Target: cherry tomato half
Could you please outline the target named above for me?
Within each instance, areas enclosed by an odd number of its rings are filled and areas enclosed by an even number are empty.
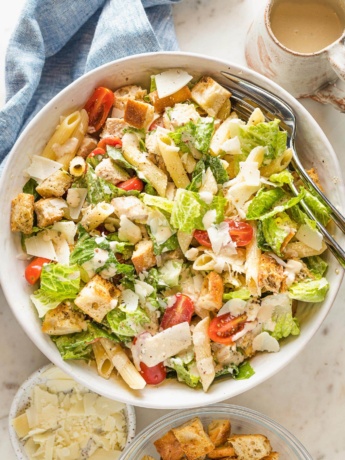
[[[114,93],[110,89],[103,87],[98,87],[91,96],[86,103],[84,108],[88,114],[89,118],[89,127],[92,127],[94,131],[98,131],[104,123],[114,102]]]
[[[193,236],[198,242],[201,245],[208,248],[211,248],[211,244],[207,231],[203,230],[195,230],[193,234]]]
[[[160,117],[158,118],[152,122],[148,129],[149,131],[153,131],[154,130],[158,128],[156,127],[164,127],[163,118],[164,117]]]
[[[239,332],[243,329],[247,318],[246,313],[235,317],[229,314],[231,313],[227,313],[212,319],[208,330],[208,334],[211,340],[215,342],[220,343],[227,345],[233,345],[233,336]]]
[[[36,283],[40,278],[43,267],[43,265],[50,262],[50,260],[45,258],[39,257],[35,257],[26,268],[25,271],[25,277],[28,283],[32,284],[32,285]]]
[[[177,294],[175,303],[170,307],[165,310],[160,326],[164,329],[166,329],[186,321],[190,323],[192,317],[194,312],[194,304],[192,300],[188,296],[181,294]]]
[[[144,189],[144,183],[138,177],[134,177],[132,178],[127,180],[123,182],[117,184],[117,187],[127,191],[134,190],[136,190],[140,192]]]
[[[116,137],[107,137],[103,138],[98,142],[97,147],[104,149],[106,149],[106,147],[107,145],[116,147],[121,148],[122,146],[122,142],[120,138]]]
[[[87,157],[87,158],[91,158],[98,155],[105,155],[106,153],[104,149],[98,147],[94,149]]]
[[[247,222],[231,220],[227,220],[229,227],[230,236],[237,246],[246,246],[252,240],[253,236],[253,227],[249,224]]]
[[[158,384],[165,380],[166,376],[166,370],[162,362],[152,367],[149,367],[142,362],[140,362],[140,373],[144,379],[147,384],[157,385]]]
[[[230,220],[226,220],[229,227],[229,232],[232,239],[238,247],[246,246],[253,238],[253,229],[251,225],[245,222],[241,221]],[[203,230],[194,230],[193,236],[201,245],[211,249],[211,243],[207,231]]]

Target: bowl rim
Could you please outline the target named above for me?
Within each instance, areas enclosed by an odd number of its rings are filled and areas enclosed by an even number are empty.
[[[266,84],[275,91],[282,95],[295,108],[297,107],[299,111],[317,131],[331,158],[339,173],[338,185],[345,190],[338,159],[330,142],[321,128],[311,114],[305,109],[301,103],[279,85],[257,72],[237,63],[203,54],[177,51],[155,52],[132,55],[106,63],[81,76],[58,93],[37,113],[24,129],[15,143],[5,161],[4,169],[0,178],[0,194],[5,185],[5,180],[16,152],[22,141],[35,123],[38,115],[43,117],[47,112],[51,111],[58,100],[71,91],[83,81],[99,73],[101,78],[103,70],[116,64],[123,64],[131,61],[142,60],[141,66],[145,66],[144,59],[152,57],[189,57],[198,59],[211,65],[212,63],[223,66],[226,70],[232,67],[236,71],[244,73],[255,80],[259,79],[262,84]],[[213,404],[248,391],[277,373],[293,360],[302,350],[316,333],[330,310],[340,287],[345,271],[341,271],[337,277],[337,281],[332,283],[332,288],[329,292],[325,301],[327,306],[319,314],[319,320],[317,324],[313,324],[308,333],[304,332],[299,338],[299,347],[291,352],[285,360],[274,368],[265,373],[242,382],[241,387],[237,387],[230,393],[223,391],[216,392],[206,398],[201,397],[192,402],[167,400],[162,401],[158,398],[151,397],[148,401],[140,396],[132,393],[127,393],[118,400],[128,404],[134,404],[139,407],[144,407],[158,409],[181,409],[200,406],[204,404]],[[36,334],[32,333],[20,313],[10,301],[13,289],[4,282],[7,274],[5,260],[0,259],[0,281],[7,302],[20,325],[31,340],[49,360],[81,384],[87,386],[84,378],[79,375],[79,369],[65,361],[46,346],[44,342],[37,340]],[[117,395],[112,395],[90,384],[89,389],[110,399],[118,399]],[[339,194],[340,205],[345,210],[345,194]],[[177,64],[172,63],[172,67],[177,67]]]
[[[25,379],[18,389],[12,400],[8,417],[8,427],[11,444],[18,460],[29,460],[25,452],[23,443],[17,435],[12,424],[12,420],[18,416],[27,403],[24,401],[29,399],[27,392],[39,382],[41,374],[54,367],[59,368],[52,363],[48,363],[35,371]],[[125,446],[123,450],[127,449],[136,436],[136,415],[134,406],[124,403],[126,405],[124,409],[127,427],[127,437]],[[97,393],[85,387],[88,391]]]
[[[132,460],[133,456],[139,454],[138,449],[140,449],[141,443],[152,437],[163,428],[174,427],[176,423],[180,420],[181,424],[185,422],[184,418],[188,416],[191,418],[209,414],[216,412],[221,417],[227,415],[231,422],[231,416],[249,420],[272,432],[273,431],[288,444],[295,451],[296,455],[301,455],[300,460],[313,460],[311,455],[297,437],[282,425],[270,417],[259,411],[242,406],[228,403],[218,404],[183,410],[174,411],[160,417],[153,422],[138,433],[133,441],[121,454],[120,460]]]

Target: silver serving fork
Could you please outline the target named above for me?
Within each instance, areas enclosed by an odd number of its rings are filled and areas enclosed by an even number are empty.
[[[239,116],[245,120],[248,119],[251,114],[256,107],[260,108],[268,120],[274,120],[276,117],[282,121],[280,125],[287,133],[288,146],[292,149],[293,154],[291,162],[291,166],[297,173],[303,182],[309,190],[313,190],[327,207],[333,220],[343,233],[345,233],[345,218],[341,213],[330,201],[312,180],[306,172],[299,158],[295,147],[296,125],[296,119],[292,108],[284,101],[269,91],[238,76],[222,70],[221,74],[228,79],[231,83],[228,87],[232,94],[233,108]],[[317,226],[330,250],[345,270],[345,251],[331,235],[328,231],[315,217],[303,200],[300,203],[307,215],[316,222]],[[295,185],[293,183],[290,188],[295,195],[299,193]]]

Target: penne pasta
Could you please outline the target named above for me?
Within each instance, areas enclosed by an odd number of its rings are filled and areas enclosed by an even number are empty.
[[[185,188],[191,183],[188,177],[179,154],[179,148],[175,146],[173,140],[167,136],[164,135],[158,138],[158,144],[160,152],[165,164],[166,168],[175,184],[179,188]]]
[[[86,167],[86,163],[84,159],[80,156],[76,157],[74,157],[71,161],[69,165],[69,170],[70,174],[76,177],[80,177],[81,176],[85,173]]]
[[[114,366],[128,386],[133,389],[137,390],[142,389],[146,386],[146,382],[137,370],[134,365],[130,360],[119,344],[117,344],[106,338],[101,338],[100,341],[103,347],[109,358],[112,362]]]
[[[292,158],[292,151],[291,149],[287,149],[281,156],[273,160],[268,165],[260,167],[260,172],[262,176],[268,177],[272,175],[273,174],[278,173],[282,171],[287,168]]]
[[[90,205],[86,210],[83,216],[81,221],[81,225],[88,231],[94,230],[96,228],[106,220],[106,218],[110,216],[114,211],[113,206],[108,203],[100,202],[93,207]]]
[[[211,351],[210,339],[208,333],[210,322],[209,316],[198,322],[194,329],[193,334],[193,342],[195,354],[196,363],[204,391],[207,391],[215,377],[215,367],[214,362]]]
[[[106,379],[109,379],[112,372],[114,368],[114,365],[105,350],[101,342],[97,341],[92,344],[92,348],[94,353],[96,363],[98,374],[102,377]]]
[[[245,265],[246,275],[246,284],[252,296],[258,296],[261,294],[259,284],[259,268],[261,253],[257,243],[256,228],[256,224],[250,223],[253,227],[253,237],[251,241],[246,248],[246,261]]]

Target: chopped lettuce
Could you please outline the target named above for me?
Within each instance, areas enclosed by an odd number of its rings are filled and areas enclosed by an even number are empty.
[[[86,183],[86,187],[88,191],[88,201],[92,204],[96,204],[100,202],[110,202],[113,198],[123,196],[135,195],[136,196],[140,194],[137,190],[127,191],[117,187],[111,183],[106,181],[100,177],[97,176],[94,170],[91,165],[88,165],[87,172],[85,176]]]
[[[285,193],[282,188],[275,188],[269,190],[261,189],[254,198],[249,205],[246,217],[247,220],[252,220],[257,219],[268,212],[272,207],[274,205],[280,200],[281,200]]]
[[[178,357],[175,358],[170,358],[168,366],[176,371],[178,381],[184,383],[190,387],[193,388],[197,387],[200,383],[200,377],[197,371],[195,360],[190,363],[184,363],[182,359]]]
[[[303,259],[311,273],[318,279],[322,277],[325,273],[328,267],[328,263],[319,256],[312,256],[307,258]]]
[[[233,378],[236,380],[243,380],[247,379],[251,377],[256,373],[250,364],[249,361],[245,361],[239,365],[238,368],[238,372],[237,374],[233,374]]]
[[[287,210],[293,207],[299,203],[304,197],[305,195],[305,191],[301,190],[299,194],[288,199],[280,204],[276,206],[270,211],[264,214],[259,217],[260,220],[263,220],[267,218],[275,216],[277,214]]]
[[[179,278],[182,270],[183,260],[167,260],[163,266],[159,268],[158,273],[161,280],[164,284],[170,287],[179,286]]]
[[[315,302],[320,302],[324,300],[329,289],[329,284],[326,278],[322,277],[322,278],[315,280],[310,280],[297,283],[293,284],[288,290],[289,296],[292,299],[300,300],[301,301],[314,303]]]
[[[273,315],[272,320],[276,322],[273,332],[269,332],[271,336],[278,340],[288,337],[290,334],[295,336],[300,334],[300,329],[299,324],[297,318],[293,317],[291,313],[286,313],[276,317],[277,316]]]
[[[107,153],[110,158],[119,166],[126,169],[135,169],[134,166],[129,163],[123,156],[121,150],[114,147],[108,145],[107,148]]]
[[[203,218],[207,211],[212,210],[216,210],[216,218],[215,223],[221,223],[224,219],[224,210],[226,202],[225,197],[215,196],[210,205],[206,204],[197,193],[181,189],[178,188],[171,216],[171,224],[176,228],[187,233],[191,233],[196,229],[204,230]]]
[[[330,214],[328,209],[318,198],[308,191],[305,188],[301,187],[301,191],[304,192],[305,196],[303,197],[305,203],[313,214],[317,221],[318,221],[324,226],[326,226],[330,220]]]
[[[33,293],[30,297],[36,308],[40,317],[43,317],[48,311],[57,307],[64,300],[76,298],[80,289],[80,272],[77,265],[65,266],[61,264],[50,263],[43,266],[40,281],[40,288]]]
[[[240,299],[244,300],[248,300],[249,299],[251,295],[249,289],[246,287],[244,287],[237,290],[223,294],[223,300],[229,300],[237,298]]]
[[[133,337],[143,332],[145,323],[146,325],[150,320],[147,314],[139,307],[134,311],[128,311],[125,306],[120,306],[110,311],[106,316],[107,323],[108,323],[112,331],[124,341],[129,341]]]
[[[89,360],[92,356],[92,342],[100,338],[107,338],[116,342],[118,342],[118,338],[113,334],[108,333],[106,330],[98,326],[93,323],[89,323],[87,331],[83,332],[65,335],[61,336],[51,337],[55,343],[61,355],[64,360],[75,359],[80,359]]]
[[[169,133],[168,136],[174,141],[175,145],[179,147],[182,152],[186,153],[191,151],[191,147],[195,148],[202,153],[206,154],[209,150],[211,140],[214,130],[214,120],[210,117],[205,118],[199,118],[196,124],[191,121],[182,126],[177,128],[174,132]]]
[[[268,163],[272,160],[281,156],[286,149],[287,137],[287,133],[279,129],[280,120],[276,119],[274,121],[261,123],[249,126],[247,125],[239,126],[239,138],[241,145],[241,149],[246,158],[255,147],[260,146],[267,147],[265,154],[264,164]]]
[[[285,184],[289,184],[293,183],[293,177],[290,171],[286,170],[284,170],[278,173],[276,173],[270,176],[269,180],[272,182],[279,184],[279,186],[283,186]]]
[[[196,165],[192,175],[192,182],[188,185],[187,189],[193,191],[198,191],[202,184],[203,173],[204,174],[208,168],[210,168],[215,179],[218,184],[223,184],[229,180],[228,174],[223,165],[221,161],[218,157],[214,157],[210,155],[205,155]]]
[[[156,207],[165,211],[171,214],[173,206],[173,202],[164,197],[154,196],[150,194],[143,193],[141,196],[143,201],[146,205]]]
[[[266,242],[278,256],[282,256],[281,248],[286,238],[296,227],[295,223],[291,220],[287,214],[283,212],[273,217],[266,218],[262,222],[262,231]]]
[[[34,197],[35,202],[40,196],[36,190],[36,188],[38,185],[38,184],[35,179],[31,178],[24,184],[22,191],[24,192],[22,193],[32,194]]]

